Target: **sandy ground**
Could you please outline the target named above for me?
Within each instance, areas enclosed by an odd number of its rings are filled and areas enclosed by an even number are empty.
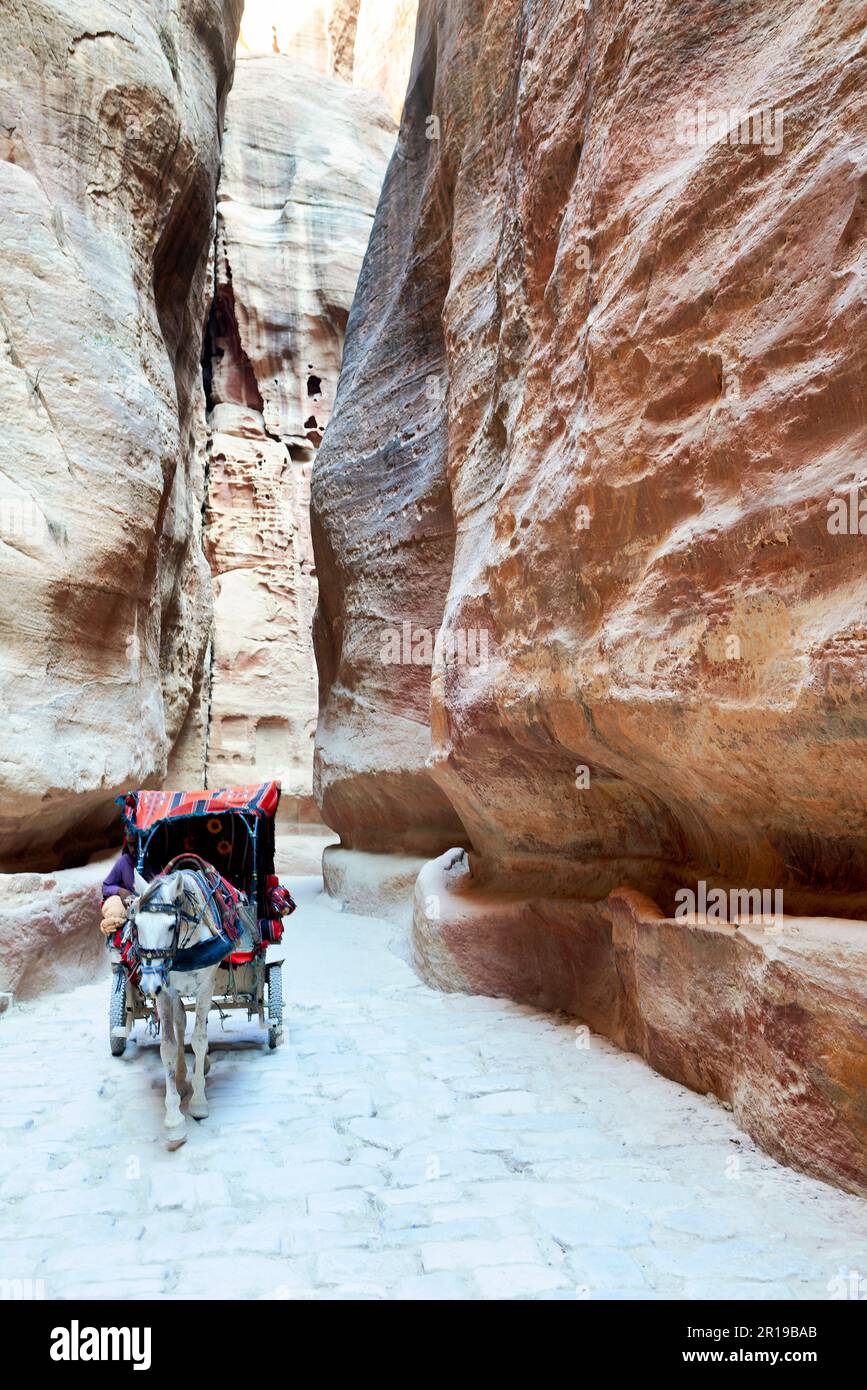
[[[396,928],[376,919],[334,912],[313,878],[292,881],[300,903],[285,940],[286,1043],[271,1054],[255,1021],[211,1018],[210,1119],[189,1125],[188,1144],[171,1155],[162,1143],[162,1073],[157,1045],[143,1029],[120,1060],[107,1053],[108,978],[16,1008],[0,1020],[3,1078],[0,1124],[0,1285],[6,1294],[32,1289],[46,1298],[233,1297],[250,1298],[830,1298],[867,1290],[867,1204],[780,1166],[756,1148],[720,1106],[654,1074],[645,1064],[568,1022],[501,1001],[437,994],[421,984],[390,943]]]

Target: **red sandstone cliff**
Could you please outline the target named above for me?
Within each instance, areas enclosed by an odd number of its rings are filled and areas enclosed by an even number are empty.
[[[677,1042],[648,1032],[648,993],[635,982],[635,941],[619,950],[609,894],[619,887],[641,891],[671,919],[679,890],[704,881],[724,887],[782,889],[786,914],[867,917],[865,535],[833,524],[834,497],[848,499],[863,476],[867,127],[863,9],[860,5],[603,0],[521,4],[516,0],[429,0],[421,6],[409,96],[350,321],[336,410],[313,472],[313,530],[321,592],[317,629],[321,692],[317,763],[322,812],[350,850],[428,853],[467,844],[472,877],[457,896],[487,905],[481,919],[443,887],[416,901],[415,949],[421,970],[448,987],[487,989],[588,1013],[589,958],[602,963],[595,1025],[705,1089]],[[867,1180],[862,1082],[867,1068],[864,929],[844,929],[845,951],[810,934],[787,961],[792,980],[772,1008],[771,969],[748,1009],[740,964],[719,1022],[720,1037],[737,1033],[752,1010],[763,1027],[783,1008],[785,1044],[751,1053],[751,1063],[786,1097],[776,1151],[853,1185]],[[408,622],[413,634],[485,634],[487,661],[385,659],[387,634]],[[763,1143],[775,1126],[743,1104],[745,1068],[708,1065]],[[700,979],[714,953],[742,952],[731,926],[723,943],[671,955],[671,971]],[[810,1022],[811,978],[827,966],[837,982],[828,1025]],[[680,1027],[701,1032],[701,1007],[684,984]],[[792,1087],[779,1073],[779,1056],[795,1057]],[[520,930],[508,903],[528,905]]]

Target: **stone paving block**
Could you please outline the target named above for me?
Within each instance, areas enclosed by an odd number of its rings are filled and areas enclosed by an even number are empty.
[[[413,1204],[422,1206],[456,1200],[462,1196],[463,1188],[454,1181],[438,1179],[402,1188],[386,1188],[377,1194],[376,1201],[385,1208]]]
[[[277,1142],[276,1151],[282,1166],[289,1166],[320,1160],[329,1160],[339,1163],[347,1162],[352,1154],[352,1147],[334,1131],[329,1134],[324,1134],[308,1139],[292,1137],[292,1143]]]
[[[535,1114],[539,1109],[540,1101],[538,1095],[528,1091],[505,1091],[478,1097],[470,1100],[470,1107],[473,1113],[482,1114],[491,1114],[509,1116]]]
[[[467,1151],[442,1151],[434,1144],[425,1157],[402,1154],[387,1166],[391,1183],[396,1186],[412,1186],[422,1182],[429,1173],[437,1177],[451,1178],[461,1183],[482,1179],[502,1177],[508,1170],[500,1157],[494,1154],[484,1154]]]
[[[369,1185],[377,1185],[381,1180],[381,1175],[376,1168],[360,1163],[336,1163],[329,1160],[317,1163],[302,1163],[282,1166],[272,1173],[272,1179],[280,1182],[284,1190],[309,1194],[316,1192],[334,1191],[343,1188],[363,1188]]]
[[[632,1254],[620,1249],[596,1247],[572,1250],[567,1257],[566,1265],[577,1287],[587,1287],[591,1296],[604,1296],[604,1290],[625,1289],[641,1289],[649,1286],[652,1281],[645,1277],[640,1264]]]
[[[756,1268],[756,1260],[761,1257],[760,1276],[774,1282],[794,1278],[815,1278],[820,1271],[820,1259],[811,1258],[794,1249],[779,1248],[768,1249],[751,1240],[734,1239],[724,1243],[694,1244],[689,1248],[655,1248],[648,1253],[647,1259],[654,1269],[669,1276],[701,1281],[711,1269],[721,1281],[750,1281]]]
[[[369,1088],[355,1088],[346,1090],[341,1094],[333,1097],[328,1104],[328,1111],[334,1120],[361,1117],[368,1117],[374,1114],[374,1106],[373,1093]]]
[[[369,1248],[376,1235],[375,1228],[371,1226],[366,1229],[336,1228],[330,1222],[325,1225],[310,1224],[294,1228],[284,1234],[281,1243],[281,1254],[291,1257],[316,1256],[327,1250],[333,1251],[358,1249],[363,1250]]]
[[[383,1235],[383,1244],[391,1248],[400,1247],[417,1249],[439,1241],[451,1243],[463,1241],[467,1239],[486,1241],[506,1233],[497,1228],[494,1222],[483,1217],[469,1217],[462,1220],[442,1222],[431,1222],[417,1226],[407,1225]],[[508,1238],[514,1239],[519,1232],[516,1217],[510,1223],[500,1223],[501,1227],[509,1224]]]
[[[231,1297],[238,1300],[252,1297],[276,1297],[276,1291],[286,1279],[290,1264],[282,1259],[235,1253],[228,1264],[225,1257],[209,1257],[188,1261],[178,1260],[177,1277],[173,1291],[183,1297],[194,1298],[206,1297],[219,1287],[231,1286]]]
[[[417,1143],[423,1136],[423,1126],[417,1121],[384,1119],[378,1115],[370,1118],[361,1118],[351,1121],[348,1127],[348,1134],[360,1140],[365,1144],[377,1147],[390,1152],[398,1152],[408,1145]]]
[[[371,1199],[362,1191],[354,1189],[343,1189],[339,1190],[311,1194],[306,1202],[311,1216],[333,1215],[340,1219],[368,1214],[372,1210]]]
[[[104,1301],[115,1305],[135,1300],[160,1299],[170,1291],[170,1271],[166,1270],[150,1276],[145,1268],[129,1279],[118,1279],[114,1277],[83,1281],[74,1276],[60,1283],[50,1281],[46,1283],[45,1298],[77,1302],[83,1300]]]
[[[650,1221],[639,1212],[628,1211],[609,1205],[577,1201],[568,1207],[539,1207],[534,1210],[534,1218],[540,1228],[564,1248],[589,1246],[618,1247],[640,1246],[650,1241]]]
[[[798,1297],[788,1284],[769,1281],[760,1284],[722,1280],[707,1277],[699,1280],[687,1280],[683,1286],[682,1298],[686,1300],[779,1301],[789,1302]],[[806,1293],[800,1297],[810,1297]]]
[[[139,1195],[130,1187],[123,1189],[111,1184],[90,1187],[80,1186],[66,1191],[36,1194],[17,1203],[14,1210],[25,1229],[36,1229],[68,1217],[81,1218],[106,1214],[119,1216],[128,1215],[131,1209],[140,1204],[137,1200]]]
[[[226,1204],[229,1200],[229,1187],[226,1179],[221,1173],[194,1174],[178,1173],[163,1170],[151,1176],[150,1199],[153,1207],[159,1210],[180,1209],[191,1211]]]
[[[315,1268],[317,1285],[331,1285],[358,1290],[360,1286],[385,1291],[391,1290],[402,1279],[421,1272],[417,1255],[413,1252],[398,1250],[381,1251],[332,1249],[324,1251],[317,1257]]]
[[[526,1298],[554,1289],[569,1289],[569,1281],[562,1272],[532,1264],[510,1264],[481,1268],[476,1271],[475,1278],[483,1298],[491,1300],[508,1300]]]
[[[457,1241],[429,1241],[421,1245],[422,1264],[425,1272],[460,1270],[473,1272],[482,1266],[543,1263],[538,1243],[528,1236],[521,1236],[516,1238],[503,1238],[494,1240],[468,1239]]]
[[[384,1241],[388,1242],[393,1234],[408,1230],[418,1231],[431,1229],[432,1223],[431,1207],[418,1204],[402,1203],[383,1207],[377,1214],[377,1224]]]
[[[436,1301],[441,1300],[462,1301],[478,1297],[478,1293],[470,1281],[456,1274],[442,1272],[440,1273],[417,1275],[401,1280],[396,1287],[394,1295],[398,1300],[419,1301]]]
[[[528,1090],[528,1077],[520,1073],[502,1074],[485,1072],[456,1077],[450,1084],[456,1096],[472,1098],[490,1094]]]

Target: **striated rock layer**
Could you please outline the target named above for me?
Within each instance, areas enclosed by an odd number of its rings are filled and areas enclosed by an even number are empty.
[[[193,437],[201,396],[201,351],[223,103],[231,73],[242,0],[192,0],[173,11],[153,0],[131,7],[105,0],[82,15],[80,5],[6,0],[0,18],[4,62],[0,83],[0,245],[4,266],[0,303],[0,397],[4,426],[0,447],[0,707],[4,719],[0,765],[0,867],[77,862],[101,839],[117,789],[164,776],[173,746],[190,735],[189,712],[198,707],[209,628],[209,578],[200,543],[204,471]]]
[[[316,680],[311,633],[316,591],[309,523],[310,470],[334,401],[346,323],[383,176],[397,133],[381,98],[353,89],[285,54],[240,60],[228,104],[218,205],[214,302],[206,363],[209,438],[206,546],[214,578],[214,627],[207,784],[282,778],[281,816],[304,823],[319,820],[312,792],[313,735],[316,721]]]
[[[683,887],[781,888],[789,916],[867,917],[865,549],[857,517],[867,423],[859,345],[865,333],[865,39],[857,6],[676,0],[565,0],[422,0],[405,116],[353,306],[336,408],[313,474],[313,530],[321,597],[316,629],[322,687],[316,776],[323,812],[346,848],[433,853],[468,845],[475,894],[564,901],[604,930],[603,902],[620,886],[645,893],[669,922]],[[562,951],[544,913],[533,930],[550,943],[538,954],[538,979],[499,969],[510,939],[499,920],[462,938],[462,973],[471,986],[573,1004],[584,948],[566,932]],[[864,1116],[851,1102],[864,1078],[839,1026],[819,1059],[827,1104],[853,1127],[863,1170]],[[811,1045],[808,1012],[792,1004],[784,1047],[759,1050],[749,1085],[782,1086],[782,1057],[805,1058]],[[683,990],[713,987],[715,965],[704,949],[673,951],[674,925],[663,941]],[[752,1017],[744,971],[736,969],[717,1041]],[[815,1171],[822,1165],[784,1107],[780,1152]],[[431,914],[421,964],[451,949],[447,906]],[[836,957],[862,976],[867,924],[850,927]],[[851,1184],[856,1165],[828,1142],[827,1175]],[[848,499],[845,528],[828,513],[835,495]],[[389,632],[410,626],[396,661]],[[841,1011],[863,1039],[864,1013]],[[843,966],[832,971],[828,991],[843,990]],[[743,1117],[765,1143],[769,1125]],[[662,1028],[676,1034],[676,1001]],[[423,633],[441,634],[431,658]],[[710,1085],[684,1065],[682,1080]],[[755,1017],[773,1012],[760,992]]]

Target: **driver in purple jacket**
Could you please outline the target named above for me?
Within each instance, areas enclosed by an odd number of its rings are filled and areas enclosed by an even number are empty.
[[[127,904],[134,895],[135,843],[131,835],[125,834],[123,850],[102,884],[102,918],[100,926],[102,933],[107,936],[112,935],[125,921]],[[153,877],[146,873],[145,878]]]

